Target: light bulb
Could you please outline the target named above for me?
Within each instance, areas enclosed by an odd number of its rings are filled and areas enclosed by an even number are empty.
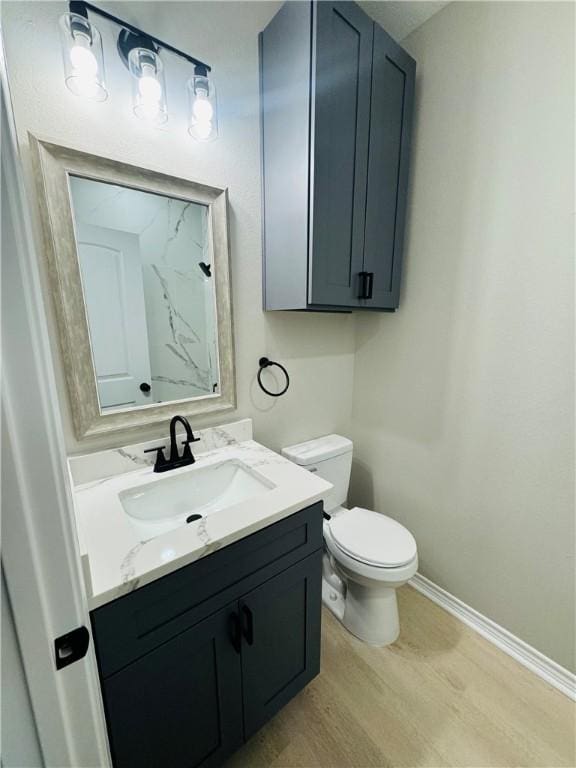
[[[196,122],[194,127],[194,131],[197,138],[201,140],[205,140],[209,138],[211,134],[213,129],[213,125],[211,120],[203,120]]]
[[[76,44],[70,49],[70,60],[72,65],[80,77],[87,78],[93,78],[97,75],[98,69],[98,63],[96,57],[91,51],[82,45]]]
[[[102,49],[101,37],[96,27],[90,23],[86,17],[73,13],[63,14],[60,20],[60,28],[66,87],[76,95],[97,101],[102,101],[108,98],[104,80],[104,63]]]
[[[194,76],[189,79],[187,86],[189,97],[189,120],[188,131],[190,135],[198,141],[212,141],[218,136],[218,123],[216,97],[213,81],[208,76],[205,65],[196,65]]]
[[[162,95],[162,88],[155,76],[144,75],[138,79],[138,89],[141,97],[140,102],[140,108],[143,118],[149,120],[154,120],[158,117],[160,110],[160,102]]]
[[[136,115],[145,121],[157,125],[162,125],[167,119],[167,113],[162,60],[154,50],[142,48],[133,48],[129,54],[129,65],[133,78],[133,108]]]
[[[211,122],[214,113],[214,110],[212,105],[205,96],[197,96],[194,101],[192,110],[194,116],[198,122]]]
[[[153,122],[159,117],[160,111],[160,106],[158,101],[146,101],[142,100],[138,107],[138,116],[145,120]]]
[[[146,75],[139,78],[138,86],[140,94],[143,100],[147,102],[159,102],[162,95],[162,88],[156,77]]]

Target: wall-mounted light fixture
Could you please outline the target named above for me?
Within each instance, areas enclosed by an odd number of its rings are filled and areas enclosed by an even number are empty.
[[[60,28],[62,44],[62,50],[66,85],[76,95],[98,101],[104,101],[108,95],[104,80],[104,69],[101,37],[99,31],[84,16],[74,13],[70,13],[62,16],[60,20]]]
[[[136,116],[153,125],[161,125],[168,120],[164,67],[159,51],[165,50],[184,59],[194,66],[194,72],[187,84],[189,96],[189,134],[199,141],[211,141],[217,137],[218,131],[215,89],[209,74],[211,70],[210,66],[107,12],[83,0],[73,0],[69,4],[69,12],[61,17],[60,25],[66,86],[76,95],[97,101],[104,101],[108,95],[104,75],[104,59],[100,32],[88,18],[89,11],[121,27],[117,44],[118,53],[132,76],[132,90],[133,110]]]
[[[194,76],[188,81],[189,105],[189,123],[188,132],[199,141],[209,141],[216,138],[218,132],[217,119],[216,96],[214,84],[208,76],[206,68],[202,65],[196,65]]]

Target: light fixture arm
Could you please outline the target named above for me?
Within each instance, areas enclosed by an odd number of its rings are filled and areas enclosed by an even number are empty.
[[[119,39],[119,50],[125,63],[126,61],[125,47],[120,47],[121,40],[128,41],[133,36],[134,42],[139,41],[138,44],[145,40],[149,45],[151,44],[159,49],[164,49],[184,59],[196,67],[201,67],[207,72],[211,72],[211,67],[204,62],[176,48],[111,14],[102,9],[82,0],[70,0],[69,5],[70,13],[76,14],[84,17],[88,20],[88,13],[90,12],[98,15],[128,31],[129,34],[121,33]],[[128,42],[128,49],[132,47]]]

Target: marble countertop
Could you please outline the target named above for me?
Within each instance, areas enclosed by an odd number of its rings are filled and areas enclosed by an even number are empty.
[[[109,602],[286,517],[323,498],[332,487],[329,483],[252,440],[236,440],[231,429],[223,445],[216,447],[211,435],[204,432],[205,445],[212,448],[197,456],[195,465],[156,475],[146,456],[146,466],[138,466],[137,455],[143,451],[130,453],[125,449],[116,449],[131,465],[132,471],[119,471],[112,475],[74,484],[74,500],[81,553],[90,610]],[[208,515],[196,523],[179,527],[150,539],[142,541],[137,529],[126,514],[118,497],[121,490],[218,464],[230,460],[240,462],[274,486],[260,495]],[[73,467],[70,461],[73,479],[86,474]],[[247,434],[245,428],[236,434],[243,437]],[[109,451],[99,454],[106,459]]]

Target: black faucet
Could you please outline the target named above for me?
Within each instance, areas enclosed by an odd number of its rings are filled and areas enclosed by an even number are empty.
[[[145,450],[144,453],[156,451],[156,460],[154,466],[154,472],[163,472],[195,463],[195,459],[191,451],[190,444],[199,441],[201,438],[195,438],[191,427],[187,419],[181,415],[176,415],[171,419],[170,426],[170,454],[168,459],[165,458],[164,453],[165,446],[161,446]],[[179,421],[182,424],[186,432],[186,438],[183,442],[184,447],[181,457],[178,451],[176,432],[176,425]]]

